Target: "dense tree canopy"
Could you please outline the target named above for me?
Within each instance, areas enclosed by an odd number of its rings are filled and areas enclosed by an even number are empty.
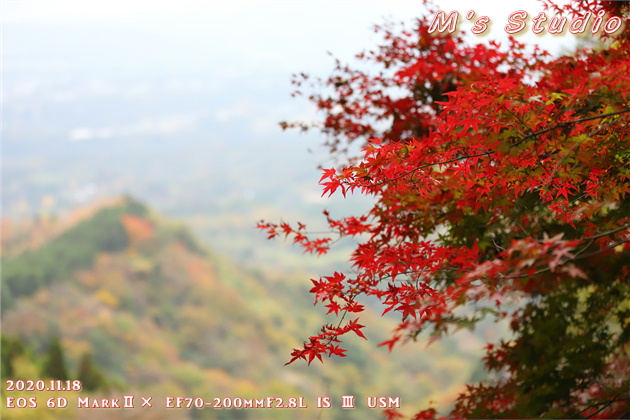
[[[284,127],[319,128],[329,137],[327,144],[336,155],[353,142],[362,144],[362,155],[349,157],[346,166],[322,170],[323,194],[358,193],[373,196],[375,205],[365,214],[337,219],[325,212],[331,235],[324,237],[311,234],[303,224],[261,222],[258,226],[270,236],[287,235],[311,253],[325,253],[337,237],[354,237],[359,241],[351,257],[352,273],[336,273],[312,280],[314,298],[341,319],[337,325],[328,324],[292,353],[291,362],[304,358],[308,363],[325,355],[344,355],[342,335],[353,332],[363,337],[358,317],[364,308],[361,297],[376,296],[387,311],[399,313],[399,325],[385,345],[390,349],[426,330],[435,338],[488,316],[509,321],[513,337],[486,346],[485,364],[492,379],[469,387],[459,398],[451,415],[461,417],[523,417],[618,418],[630,415],[630,43],[627,2],[572,2],[563,8],[545,4],[547,13],[570,18],[596,16],[601,9],[625,23],[618,32],[604,37],[598,46],[555,59],[539,48],[528,48],[513,38],[505,49],[496,43],[467,45],[461,35],[428,31],[436,11],[431,4],[413,28],[377,27],[385,42],[378,49],[357,55],[367,70],[356,69],[338,62],[331,77],[317,80],[301,74],[294,81],[299,89],[314,89],[309,98],[325,116],[320,124],[283,123]],[[431,409],[418,413],[417,418],[435,415]]]

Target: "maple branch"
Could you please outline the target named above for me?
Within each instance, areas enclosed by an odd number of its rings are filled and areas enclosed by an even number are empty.
[[[617,419],[624,419],[628,418],[628,417],[630,414],[630,410],[627,411],[620,415]]]
[[[603,402],[595,404],[590,405],[590,406],[586,408],[593,408],[601,404],[601,408],[600,408],[595,412],[586,417],[587,419],[595,416],[605,409],[609,407],[614,403],[620,401],[625,401],[629,399],[627,398],[618,398],[623,394],[618,394],[610,400]]]
[[[614,242],[606,247],[596,251],[594,251],[590,253],[581,255],[581,256],[573,258],[570,260],[575,260],[585,258],[599,254],[607,251],[625,243],[630,243],[630,238],[626,239],[625,239],[615,242]]]
[[[344,320],[349,311],[346,305],[346,309],[344,309],[336,328],[334,330],[339,331]],[[327,347],[331,345],[334,339],[335,341],[339,335],[335,333],[334,337],[329,337],[326,343]],[[349,301],[354,301],[354,298],[360,293],[351,293],[350,296]],[[329,356],[333,354],[331,352],[331,354]]]
[[[517,146],[526,140],[537,137],[548,132],[571,125],[592,120],[605,118],[611,116],[622,114],[630,112],[630,107],[618,111],[597,115],[559,123],[551,127],[524,136],[515,143],[509,146],[512,148]],[[379,182],[362,187],[374,187],[403,178],[420,170],[429,167],[437,165],[443,165],[457,162],[463,160],[472,158],[488,156],[497,152],[494,150],[490,150],[485,152],[473,155],[466,155],[442,161],[424,164],[414,168],[396,177],[385,179]],[[358,186],[349,182],[343,181],[349,185]]]
[[[332,230],[328,231],[304,231],[303,234],[306,235],[323,235],[336,234],[340,233],[337,231]]]
[[[584,248],[571,258],[567,259],[557,266],[565,265],[565,263],[593,256],[607,251],[625,243],[630,243],[630,239],[625,239],[613,243],[602,249],[588,253],[589,254],[582,254],[585,250],[589,248],[592,243],[592,241]],[[546,267],[541,269],[540,269],[531,274],[524,274],[516,276],[502,276],[502,279],[518,279],[523,278],[530,277],[546,272],[551,271],[551,267]]]
[[[523,141],[529,136],[535,134],[535,133],[518,114],[516,114],[509,108],[508,108],[506,104],[502,104],[505,105],[501,108],[510,114],[511,114],[514,119],[527,129],[530,133],[531,134],[525,135],[524,134],[517,130],[519,134],[523,135],[525,137],[523,137],[512,146],[515,146],[519,144]],[[494,112],[498,119],[501,115],[496,111]]]
[[[562,127],[568,126],[574,124],[607,117],[630,112],[630,107],[621,110],[603,114],[587,117],[582,118],[575,120],[567,121],[560,123],[556,125],[531,134],[524,137],[520,140],[515,145],[526,139],[538,136]]]
[[[592,240],[607,236],[616,233],[625,229],[630,228],[630,223],[629,223],[619,227],[619,228],[604,232],[598,234],[590,237],[585,237],[579,239],[583,240]]]
[[[409,282],[414,280],[410,278],[406,279],[402,279],[398,280],[392,278],[395,276],[406,275],[415,274],[419,274],[424,273],[424,271],[418,270],[408,270],[410,271],[406,271],[395,274],[396,275],[388,274],[383,276],[379,276],[378,280],[375,280],[379,282],[380,282],[387,279],[392,279],[392,281]]]
[[[575,253],[572,259],[574,260],[575,259],[582,254],[593,244],[594,240],[595,239],[593,239],[589,240],[589,243],[580,250]],[[563,263],[564,264],[566,261],[563,262]]]
[[[368,186],[369,187],[379,186],[383,184],[403,178],[418,171],[427,167],[452,163],[460,161],[466,159],[478,157],[488,156],[496,152],[494,151],[489,151],[474,155],[467,155],[443,161],[432,163],[425,164],[421,165],[398,176],[391,178],[386,179]]]
[[[572,152],[578,147],[587,139],[593,136],[603,129],[603,126],[599,126],[594,130],[589,133],[583,138],[579,141],[572,145],[570,149],[559,159],[554,168],[549,175],[545,183],[541,189],[546,192],[548,187],[553,180],[553,176],[557,173],[561,165]]]

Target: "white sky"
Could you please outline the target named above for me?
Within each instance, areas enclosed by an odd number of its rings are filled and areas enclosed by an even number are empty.
[[[59,83],[60,77],[68,79],[56,98],[60,100],[72,100],[86,94],[99,95],[108,94],[131,95],[151,88],[142,83],[168,81],[190,86],[174,86],[176,90],[191,92],[205,87],[213,92],[241,87],[234,97],[222,98],[219,120],[224,121],[234,109],[243,110],[249,120],[262,120],[265,124],[255,123],[258,131],[278,130],[277,121],[313,118],[304,115],[306,102],[289,98],[291,74],[303,72],[316,76],[327,76],[335,64],[327,51],[343,61],[352,63],[354,54],[376,46],[381,38],[372,31],[373,25],[383,23],[385,18],[410,23],[425,10],[421,0],[195,0],[72,0],[1,0],[3,101],[12,101],[18,96],[35,94],[39,88],[47,85],[48,75]],[[517,10],[526,10],[532,18],[544,9],[538,0],[520,1],[517,7],[510,2],[451,0],[436,0],[438,5],[448,13],[454,10],[461,14],[461,29],[468,30],[473,24],[464,18],[469,10],[475,10],[477,17],[488,15],[493,23],[484,36],[470,35],[471,42],[506,41],[505,25],[509,14]],[[537,42],[552,53],[572,49],[571,35],[534,36],[528,28],[518,39],[527,43]],[[251,105],[254,94],[247,89],[270,87],[282,104]],[[125,85],[115,85],[116,80],[126,80]],[[180,118],[179,109],[172,109],[176,116]],[[199,81],[203,86],[195,89]]]
[[[192,55],[228,57],[234,70],[253,62],[268,70],[313,71],[330,69],[331,64],[325,53],[330,50],[335,56],[347,59],[361,50],[373,46],[376,39],[370,30],[373,24],[382,23],[384,16],[408,22],[423,9],[421,1],[298,0],[292,1],[235,0],[196,1],[84,0],[80,1],[38,0],[2,0],[3,45],[6,49],[5,58],[10,58],[13,51],[22,48],[19,30],[32,31],[31,27],[77,27],[77,42],[98,30],[98,37],[105,39],[120,30],[127,30],[128,44],[123,41],[119,48],[124,48],[128,45],[147,45],[147,50],[179,51],[189,60]],[[476,12],[476,16],[489,15],[493,24],[487,36],[472,36],[473,40],[480,42],[492,39],[507,39],[504,30],[508,14],[518,9],[529,11],[531,18],[544,9],[538,1],[530,0],[516,3],[491,1],[438,0],[438,4],[446,11],[456,10],[460,12],[463,30],[471,26],[463,17],[471,9]],[[558,35],[536,36],[526,31],[519,39],[538,43],[555,53],[571,43],[570,35]],[[50,46],[51,51],[75,48],[73,40]],[[128,34],[137,31],[138,40]],[[43,36],[40,43],[47,43]]]

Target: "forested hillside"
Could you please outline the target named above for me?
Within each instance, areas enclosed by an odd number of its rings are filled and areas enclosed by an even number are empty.
[[[293,278],[265,275],[242,269],[199,244],[186,228],[164,218],[134,199],[123,198],[90,208],[82,209],[65,218],[4,222],[2,297],[2,380],[61,379],[50,367],[51,358],[62,359],[68,381],[80,378],[84,384],[82,392],[9,392],[3,387],[3,418],[174,418],[172,412],[165,409],[165,397],[231,398],[258,399],[269,397],[303,397],[306,409],[177,409],[176,418],[294,418],[298,410],[301,418],[366,418],[366,397],[399,397],[402,412],[439,395],[446,400],[462,389],[461,385],[475,374],[479,345],[472,336],[456,342],[446,342],[431,346],[420,360],[412,347],[395,360],[386,357],[386,350],[375,346],[391,329],[390,319],[365,319],[378,327],[365,331],[370,343],[358,337],[350,343],[352,357],[317,366],[283,366],[303,333],[315,332],[322,320],[303,284]],[[123,395],[153,396],[153,409],[100,410],[75,408],[79,394],[121,399]],[[37,397],[38,408],[6,408],[6,397]],[[70,403],[67,409],[46,408],[47,398],[64,396]],[[341,396],[354,395],[357,401],[354,409],[341,409]],[[331,397],[332,407],[317,413],[317,397]]]

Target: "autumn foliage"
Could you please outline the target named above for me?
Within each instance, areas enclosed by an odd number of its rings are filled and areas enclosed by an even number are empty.
[[[341,340],[349,332],[364,338],[359,320],[364,296],[376,297],[383,305],[383,313],[398,313],[400,322],[389,340],[379,344],[390,349],[426,330],[434,339],[489,317],[510,322],[512,338],[486,345],[485,365],[491,374],[489,381],[470,385],[455,403],[451,416],[480,418],[485,417],[619,418],[630,415],[630,51],[629,28],[602,39],[599,47],[580,50],[569,56],[553,58],[537,47],[530,48],[512,38],[505,49],[497,43],[467,45],[461,35],[429,33],[430,22],[436,11],[429,3],[427,15],[416,20],[414,28],[376,27],[384,42],[378,49],[357,55],[366,71],[338,63],[328,79],[313,79],[303,74],[295,78],[299,96],[304,88],[315,91],[308,97],[324,115],[320,123],[283,123],[284,128],[321,129],[327,136],[331,152],[337,155],[353,143],[363,146],[360,156],[347,155],[347,165],[322,170],[323,195],[356,193],[372,196],[375,203],[366,214],[338,219],[325,212],[330,236],[314,235],[302,224],[260,222],[259,227],[271,237],[286,235],[310,253],[324,254],[338,237],[355,237],[358,243],[351,256],[352,271],[313,278],[311,291],[328,312],[339,316],[339,323],[326,325],[291,354],[290,363],[300,358],[309,362],[330,355],[345,356]],[[622,18],[628,28],[627,2],[573,2],[564,8],[546,4],[550,12],[572,17],[602,9]],[[436,416],[432,409],[419,412],[416,419]],[[399,414],[388,410],[390,419]]]

